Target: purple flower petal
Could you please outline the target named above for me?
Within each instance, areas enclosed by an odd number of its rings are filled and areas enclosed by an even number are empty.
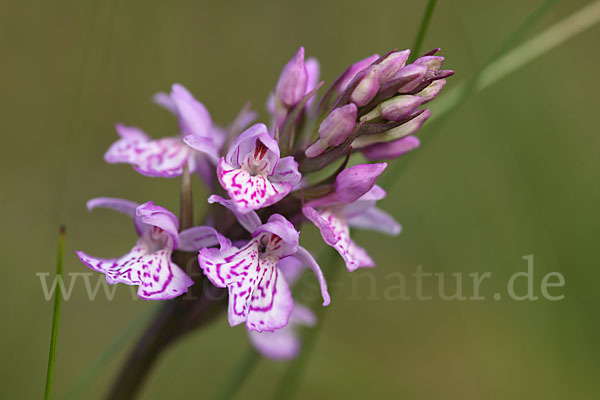
[[[166,93],[162,92],[160,92],[155,94],[152,98],[153,102],[158,105],[162,107],[170,112],[175,115],[177,115],[177,108],[170,95]]]
[[[377,163],[375,164],[359,164],[346,169],[339,173],[337,177],[336,177],[335,188],[336,193],[340,200],[349,203],[353,202],[365,194],[374,186],[377,179],[386,168],[388,163]]]
[[[349,271],[353,271],[360,267],[374,267],[375,263],[370,257],[365,250],[354,243],[350,237],[349,227],[345,221],[334,213],[326,209],[321,211],[317,211],[311,207],[304,207],[303,210],[305,216],[318,227],[325,242],[337,250],[344,260]]]
[[[219,245],[221,249],[227,249],[231,246],[231,242],[212,227],[208,226],[200,226],[196,227],[190,228],[179,233],[179,244],[178,249],[184,251],[197,251],[205,247],[211,247]]]
[[[86,204],[88,211],[91,211],[96,208],[105,208],[120,212],[132,218],[134,217],[136,208],[140,205],[138,203],[131,201],[117,198],[103,197],[95,198],[89,200]]]
[[[279,184],[283,187],[283,191],[287,193],[295,186],[301,181],[302,176],[298,169],[298,164],[291,155],[283,158],[279,160],[272,176],[269,180],[273,183]]]
[[[351,227],[368,230],[371,230],[394,236],[398,235],[401,231],[401,226],[391,215],[375,207],[370,207],[362,213],[347,219],[347,223]]]
[[[420,143],[419,139],[414,136],[408,136],[394,141],[383,143],[375,144],[367,147],[362,150],[362,154],[369,160],[375,161],[376,160],[393,159],[401,156],[419,147]]]
[[[225,159],[227,163],[236,168],[240,168],[245,162],[247,157],[257,157],[261,155],[268,162],[269,166],[268,174],[271,174],[276,164],[279,159],[280,153],[279,147],[277,141],[271,137],[266,126],[262,123],[258,123],[253,125],[243,132],[231,145]],[[262,144],[265,148],[261,154],[254,154],[257,150],[257,141]]]
[[[121,139],[112,144],[103,157],[107,163],[128,163],[132,164],[136,162],[140,153],[144,147],[151,139],[139,128],[126,126],[121,124],[117,124],[116,127],[117,132]]]
[[[208,137],[203,137],[195,135],[188,135],[183,138],[184,143],[193,149],[202,153],[206,155],[215,166],[218,163],[219,157],[218,157],[220,150],[221,145],[215,142],[212,138]]]
[[[179,84],[173,84],[170,96],[173,104],[177,111],[181,132],[183,136],[190,135],[195,135],[203,137],[210,137],[212,133],[212,121],[209,113],[202,103],[195,99],[191,93],[186,88]]]
[[[328,292],[328,287],[323,273],[320,267],[312,255],[306,249],[299,245],[297,252],[294,257],[301,261],[304,264],[313,271],[319,283],[323,300],[322,306],[328,306],[330,303],[330,296]]]
[[[177,249],[178,243],[178,236],[179,222],[176,216],[171,212],[160,206],[155,205],[152,200],[137,207],[134,219],[136,223],[140,226],[146,225],[146,228],[143,232],[149,231],[152,236],[158,240],[158,235],[163,231],[169,235],[172,241],[172,247]],[[159,228],[159,232],[155,229],[152,228]]]
[[[269,218],[267,222],[259,227],[253,232],[252,237],[255,238],[266,235],[270,237],[269,242],[263,243],[269,251],[281,258],[295,254],[298,249],[299,233],[291,223],[286,218],[279,214],[272,214]]]

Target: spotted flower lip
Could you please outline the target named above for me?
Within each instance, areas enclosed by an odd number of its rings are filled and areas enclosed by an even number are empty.
[[[121,138],[109,148],[105,154],[105,161],[109,163],[127,163],[132,165],[136,171],[146,176],[171,178],[181,175],[186,164],[191,172],[199,172],[206,177],[214,173],[206,163],[206,158],[214,164],[218,161],[220,150],[225,140],[224,133],[214,126],[206,108],[198,101],[182,85],[174,84],[170,94],[159,93],[154,96],[154,101],[177,116],[180,128],[180,135],[153,140],[140,129],[117,123],[116,130]]]
[[[261,225],[253,232],[251,240],[239,248],[231,246],[223,246],[219,249],[207,248],[200,250],[198,258],[200,266],[206,276],[216,286],[229,288],[229,324],[234,326],[245,322],[248,329],[260,332],[279,329],[287,325],[294,304],[287,281],[278,267],[279,261],[288,257],[295,257],[315,270],[311,262],[316,263],[312,257],[306,258],[306,251],[298,245],[299,234],[290,222],[278,214],[273,214],[265,224]],[[323,275],[317,265],[317,273],[324,297],[324,305],[329,304],[329,297]]]
[[[227,247],[229,241],[210,227],[197,227],[178,233],[179,222],[173,213],[151,202],[139,205],[130,201],[113,198],[96,198],[88,201],[88,209],[91,210],[98,207],[107,208],[123,213],[133,218],[139,238],[134,247],[126,254],[120,258],[108,259],[92,257],[81,251],[76,252],[81,261],[91,269],[105,274],[108,284],[122,283],[138,286],[138,297],[147,300],[164,300],[173,298],[185,293],[194,282],[171,259],[171,252],[177,248],[188,251],[196,251],[200,248],[220,244]]]
[[[311,327],[317,324],[317,318],[313,311],[309,308],[301,304],[296,303],[286,326],[271,332],[266,332],[248,331],[250,342],[261,355],[275,361],[281,361],[293,359],[298,355],[301,349],[301,341],[298,331],[298,327],[303,326]],[[293,285],[299,278],[302,273],[307,267],[304,263],[297,258],[293,257],[287,257],[280,260],[277,266],[289,285]]]
[[[376,178],[383,172],[386,164],[365,164],[354,166],[348,169],[336,179],[336,192],[330,195],[310,202],[303,207],[303,213],[306,218],[315,224],[320,231],[325,242],[337,250],[344,260],[349,271],[353,271],[360,267],[374,267],[375,263],[365,250],[357,245],[350,237],[350,228],[354,227],[382,232],[391,235],[396,235],[400,233],[401,227],[390,215],[375,207],[376,202],[385,197],[385,191],[375,184]]]
[[[300,180],[302,175],[298,172],[298,164],[291,156],[280,159],[280,153],[278,143],[268,132],[267,127],[263,124],[255,124],[241,134],[232,145],[226,156],[220,160],[217,169],[217,175],[222,187],[226,190],[239,212],[244,213],[271,205],[285,197]]]

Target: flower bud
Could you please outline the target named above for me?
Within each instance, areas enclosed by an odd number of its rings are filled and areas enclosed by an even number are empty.
[[[356,79],[360,79],[360,82],[353,91],[350,97],[350,101],[354,103],[359,107],[363,106],[370,102],[374,98],[378,91],[380,86],[379,81],[379,72],[377,66],[371,66],[361,72],[361,76],[357,76]]]
[[[343,93],[348,85],[354,78],[357,74],[369,66],[374,62],[379,59],[379,54],[375,54],[371,56],[357,62],[351,65],[344,73],[342,78],[337,78],[341,80],[337,86],[337,90],[339,94]]]
[[[440,70],[444,60],[444,57],[440,56],[435,56],[431,55],[433,56],[425,56],[421,57],[414,61],[414,64],[423,65],[427,66],[429,70],[431,70],[435,71]]]
[[[399,121],[408,117],[422,104],[422,100],[420,96],[406,95],[399,95],[384,102],[380,105],[382,117],[390,121]]]
[[[408,122],[397,127],[389,130],[382,133],[369,135],[359,136],[353,143],[353,148],[357,149],[366,147],[373,144],[393,141],[415,133],[421,126],[431,115],[431,110],[424,110],[422,113]]]
[[[417,93],[416,96],[420,96],[422,99],[422,104],[428,103],[435,98],[446,84],[446,79],[440,79],[433,82],[424,89]]]
[[[275,89],[275,95],[277,100],[287,107],[291,108],[300,101],[306,92],[308,76],[304,60],[304,48],[301,46],[296,54],[286,65],[283,69]]]
[[[305,62],[305,66],[307,74],[307,79],[306,92],[305,94],[313,90],[317,85],[319,80],[320,72],[320,66],[318,60],[315,58],[310,58]],[[306,108],[309,110],[315,100],[315,97],[311,97],[306,103]]]
[[[427,66],[420,64],[415,64],[413,63],[403,68],[394,76],[394,80],[404,78],[407,82],[398,88],[397,93],[407,93],[413,90],[419,86],[423,80],[428,70]]]
[[[375,184],[377,179],[387,167],[387,163],[379,163],[375,164],[359,164],[346,169],[339,173],[336,178],[335,187],[335,191],[339,199],[345,202],[350,203],[358,199],[370,190]]]
[[[406,136],[406,137],[390,142],[371,145],[363,149],[362,153],[367,159],[371,161],[397,158],[419,147],[420,143],[419,139],[414,136]]]
[[[319,139],[308,148],[305,153],[308,158],[312,158],[317,156],[324,152],[330,146],[337,146],[343,143],[353,131],[356,125],[357,111],[357,106],[351,103],[341,107],[334,109],[323,121],[319,127]]]
[[[377,68],[379,69],[380,79],[381,84],[385,83],[391,80],[405,65],[410,53],[410,50],[406,50],[392,53],[379,63]]]

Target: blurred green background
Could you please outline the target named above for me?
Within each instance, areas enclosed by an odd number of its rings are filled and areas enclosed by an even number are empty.
[[[357,280],[358,296],[349,273],[340,273],[336,293],[299,389],[298,398],[596,399],[600,391],[598,295],[600,219],[600,171],[597,114],[599,27],[591,28],[467,101],[415,155],[395,162],[405,164],[382,205],[401,222],[405,230],[397,239],[358,231],[355,239],[367,248],[379,264],[374,271],[377,299],[370,298],[370,279]],[[0,45],[2,213],[1,296],[0,398],[10,399],[40,398],[44,387],[52,307],[44,298],[37,272],[54,272],[56,233],[60,223],[67,224],[66,272],[87,272],[72,252],[78,248],[105,257],[121,255],[136,240],[130,221],[113,212],[86,213],[85,200],[97,196],[117,196],[141,202],[151,200],[177,211],[179,181],[141,177],[126,165],[105,165],[102,154],[116,138],[115,122],[137,125],[156,137],[176,133],[175,119],[149,102],[152,94],[180,81],[206,105],[217,122],[227,123],[248,99],[265,118],[264,103],[282,67],[301,44],[321,62],[323,79],[330,82],[350,63],[372,53],[411,47],[426,3],[422,1],[238,1],[218,2],[170,1],[39,1],[0,2]],[[447,67],[457,71],[445,90],[468,78],[541,2],[517,0],[495,2],[461,0],[438,2],[424,48],[442,47]],[[186,337],[164,355],[143,391],[142,398],[211,398],[249,347],[244,327],[229,328],[224,315],[207,329]],[[119,287],[115,299],[90,301],[80,280],[63,308],[55,380],[55,399],[65,395],[85,368],[140,314],[153,305],[132,299],[128,287]],[[486,301],[382,300],[387,275],[398,270],[409,277],[419,264],[428,272],[493,273],[481,288]],[[505,291],[508,277],[527,268],[522,256],[534,254],[536,295],[544,274],[557,270],[565,276],[566,286],[550,292],[566,295],[563,301],[492,301],[491,294]],[[247,400],[272,393],[287,364],[262,360],[238,396]],[[124,348],[93,382],[82,398],[101,399],[128,350]],[[530,37],[590,2],[561,0],[533,28]],[[315,230],[307,226],[303,240],[315,248],[322,247]],[[205,207],[201,190],[197,184],[196,205]],[[414,295],[414,283],[407,281],[408,295]],[[425,291],[436,292],[435,281]]]

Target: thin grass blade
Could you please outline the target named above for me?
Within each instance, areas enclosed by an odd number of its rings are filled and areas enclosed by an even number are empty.
[[[52,394],[53,383],[58,337],[58,332],[60,321],[62,292],[60,283],[56,287],[54,302],[49,354],[44,399],[49,400]],[[65,235],[66,231],[64,226],[59,227],[56,272],[56,278],[59,283],[62,279],[64,252]]]

